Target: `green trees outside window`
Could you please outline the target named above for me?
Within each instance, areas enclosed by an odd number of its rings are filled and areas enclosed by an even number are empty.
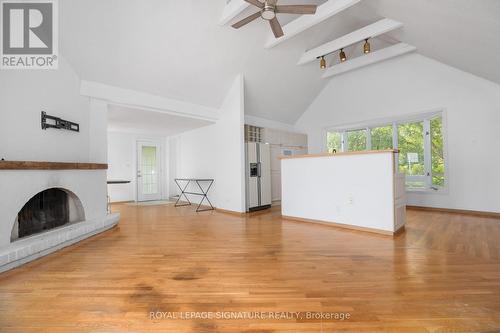
[[[348,131],[347,133],[348,151],[362,151],[367,149],[367,130],[363,129],[364,130]]]
[[[431,119],[430,122],[431,157],[432,173],[432,184],[436,186],[445,186],[445,171],[444,152],[444,148],[442,128],[442,117],[440,116]]]
[[[414,123],[398,124],[398,137],[399,159],[399,168],[400,172],[412,177],[407,177],[407,186],[411,188],[424,188],[426,184],[424,178],[417,178],[413,176],[425,176],[424,149],[424,130],[423,122],[416,122]]]
[[[417,123],[411,123],[398,125],[398,147],[400,152],[399,155],[399,164],[400,172],[410,175],[424,175],[425,170],[424,159],[424,146],[423,125],[422,121]]]
[[[327,135],[327,148],[329,153],[331,153],[335,151],[337,152],[341,152],[342,150],[342,138],[341,133],[337,132],[329,132]]]
[[[371,131],[371,140],[372,150],[384,150],[393,148],[393,125],[388,126],[372,128]]]

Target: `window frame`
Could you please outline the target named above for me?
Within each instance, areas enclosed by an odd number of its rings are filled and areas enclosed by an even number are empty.
[[[371,130],[375,128],[392,126],[393,145],[393,149],[399,149],[398,125],[416,122],[423,122],[424,144],[424,161],[425,175],[421,176],[406,176],[406,180],[410,180],[420,181],[424,180],[425,184],[425,188],[412,188],[406,187],[406,192],[447,194],[449,187],[449,168],[447,136],[447,111],[444,107],[435,110],[413,114],[401,117],[396,117],[373,120],[355,124],[349,124],[341,126],[332,126],[324,128],[324,152],[328,151],[327,145],[328,135],[329,132],[336,132],[341,134],[341,152],[348,152],[348,137],[347,132],[361,130],[366,130],[366,151],[372,150]],[[444,175],[444,186],[433,185],[431,141],[431,119],[441,116],[442,122],[443,150],[443,158],[445,166]],[[399,152],[394,160],[399,171]]]

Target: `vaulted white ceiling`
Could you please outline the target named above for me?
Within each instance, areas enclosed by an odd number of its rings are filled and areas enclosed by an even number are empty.
[[[66,0],[61,2],[61,51],[83,79],[213,107],[219,107],[237,73],[245,75],[246,91],[246,113],[252,115],[288,123],[294,123],[326,83],[316,62],[301,67],[296,65],[303,52],[385,17],[404,22],[404,28],[374,41],[375,49],[400,41],[415,45],[422,54],[461,69],[500,83],[500,42],[500,0],[414,0],[410,1],[392,0],[366,0],[289,40],[271,49],[263,48],[269,34],[268,23],[258,20],[238,30],[218,25],[226,0]],[[325,0],[280,0],[282,4],[313,3],[321,4]],[[280,20],[284,23],[297,17],[281,15]],[[355,53],[352,48],[347,50],[348,55]],[[253,10],[249,9],[238,18]]]

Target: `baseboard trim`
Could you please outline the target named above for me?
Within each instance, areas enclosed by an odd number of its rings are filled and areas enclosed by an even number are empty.
[[[223,209],[215,207],[212,207],[215,209],[211,210],[209,209],[212,208],[208,205],[203,205],[203,204],[199,207],[202,209],[207,209],[206,211],[202,211],[198,213],[204,213],[214,211],[218,213],[226,214],[240,217],[245,216],[246,213],[239,212],[230,210]],[[191,205],[189,205],[183,206],[186,207],[193,206],[195,209],[198,205],[199,204],[192,202]],[[179,204],[185,203],[187,204],[187,202],[184,202],[180,201]]]
[[[393,233],[393,236],[396,236],[401,234],[405,232],[406,230],[406,228],[404,224],[403,226],[402,226]]]
[[[295,222],[306,223],[312,223],[330,227],[337,228],[345,229],[349,230],[366,232],[373,233],[380,235],[389,236],[394,236],[401,233],[405,230],[404,226],[394,232],[387,231],[373,228],[363,227],[356,226],[338,223],[311,219],[301,218],[282,215],[282,219]]]
[[[485,217],[496,218],[500,218],[500,213],[480,211],[466,210],[457,209],[441,208],[430,207],[418,206],[412,206],[408,205],[406,209],[422,211],[441,212],[468,215],[474,216]]]
[[[217,208],[215,208],[215,211],[219,213],[231,215],[241,217],[246,215],[246,213],[244,212],[240,212],[229,210]]]

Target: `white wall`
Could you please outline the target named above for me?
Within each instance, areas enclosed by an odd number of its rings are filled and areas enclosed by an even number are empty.
[[[168,179],[169,175],[168,160],[168,142],[166,138],[158,137],[150,137],[137,134],[114,132],[109,132],[107,136],[108,160],[108,171],[107,176],[108,180],[130,180],[131,184],[118,184],[108,185],[108,193],[112,202],[136,201],[137,192],[137,184],[136,180],[137,168],[137,141],[151,141],[159,143],[162,155],[160,177],[162,191],[161,195],[162,199],[167,199],[169,191]]]
[[[446,109],[446,137],[448,149],[448,174],[449,188],[447,193],[434,194],[430,193],[408,193],[409,204],[433,207],[482,211],[500,212],[500,157],[497,152],[500,141],[500,132],[497,127],[500,122],[500,85],[461,71],[417,54],[411,54],[332,78],[326,87],[313,102],[295,125],[308,133],[309,153],[325,151],[325,128],[345,125],[380,118],[396,117],[439,109]]]
[[[107,139],[108,117],[108,105],[106,101],[99,100],[91,98],[89,106],[89,122],[88,126],[89,138],[89,160],[95,163],[107,163]]]
[[[209,197],[213,204],[217,208],[239,212],[245,212],[244,155],[244,85],[242,76],[238,76],[229,91],[219,111],[219,119],[215,124],[191,131],[172,139],[174,143],[176,152],[174,157],[177,171],[171,178],[214,178],[215,182]],[[200,201],[195,197],[189,198],[195,201]]]
[[[60,57],[58,70],[5,70],[0,72],[0,158],[7,160],[25,160],[63,162],[100,162],[89,160],[89,99],[80,96],[80,81],[77,75],[63,57]],[[81,124],[79,133],[62,130],[50,129],[42,130],[40,123],[40,111],[45,111],[49,114]]]
[[[108,194],[112,202],[135,201],[136,175],[136,156],[135,139],[134,135],[121,133],[108,133],[108,170],[107,177],[111,180],[130,180],[131,184],[124,184],[108,185]]]

